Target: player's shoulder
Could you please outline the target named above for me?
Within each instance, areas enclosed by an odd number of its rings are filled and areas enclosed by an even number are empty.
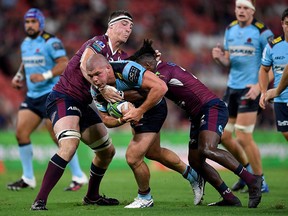
[[[281,43],[281,42],[285,41],[285,40],[284,36],[280,36],[276,38],[270,42],[269,43],[270,47],[272,48],[277,44]]]
[[[230,29],[235,26],[238,25],[238,20],[235,20],[231,22],[227,27],[227,29]]]
[[[41,36],[46,42],[53,38],[54,38],[55,40],[56,36],[50,33],[43,31],[43,34],[42,32]]]
[[[91,41],[87,42],[90,43],[90,46],[99,53],[101,53],[104,48],[105,50],[105,46],[106,47],[108,43],[108,39],[106,35],[98,35],[100,36],[96,36],[89,40]]]
[[[264,23],[259,21],[255,19],[253,19],[252,24],[255,28],[256,26],[256,30],[257,28],[261,34],[263,32],[267,30],[268,30],[268,28]]]

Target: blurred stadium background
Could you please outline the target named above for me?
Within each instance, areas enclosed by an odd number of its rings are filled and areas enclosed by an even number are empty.
[[[0,0],[0,7],[0,123],[0,130],[9,130],[14,129],[16,115],[18,107],[24,95],[24,91],[16,91],[10,86],[10,82],[20,63],[20,45],[24,37],[23,14],[31,7],[36,7],[42,10],[46,17],[46,31],[55,34],[61,38],[70,58],[84,42],[95,35],[106,33],[108,15],[113,11],[119,9],[128,10],[133,15],[134,21],[133,33],[124,48],[130,55],[141,46],[143,39],[148,38],[154,40],[154,47],[161,51],[163,60],[175,62],[193,73],[212,90],[221,97],[225,88],[228,71],[216,65],[211,57],[211,50],[218,41],[222,44],[225,27],[234,19],[234,0],[219,0],[215,1],[209,0],[133,0],[44,0]],[[282,34],[280,19],[283,10],[288,7],[288,0],[256,0],[256,18],[269,26],[276,36]],[[169,113],[164,129],[177,129],[186,128],[188,124],[182,112],[169,102]],[[271,106],[259,115],[258,128],[265,128],[270,129],[274,128],[274,117]]]

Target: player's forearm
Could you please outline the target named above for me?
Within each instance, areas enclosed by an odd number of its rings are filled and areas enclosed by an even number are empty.
[[[157,87],[153,88],[151,88],[148,94],[146,99],[142,104],[142,105],[137,108],[143,111],[142,112],[143,114],[156,105],[165,95],[168,89],[166,85],[158,85]]]
[[[25,78],[24,65],[21,61],[21,63],[15,75],[15,77],[16,77],[20,80],[26,79]]]
[[[69,59],[68,61],[68,57],[64,56],[66,57],[61,57],[56,60],[56,64],[52,69],[51,71],[53,75],[53,77],[60,75],[61,75],[67,66]]]
[[[111,116],[110,116],[106,113],[99,112],[102,120],[103,122],[107,128],[111,128],[118,127],[126,123],[123,119],[122,117],[118,118],[118,119]]]
[[[288,84],[288,66],[287,64],[284,70],[279,84],[277,88],[276,89],[276,94],[279,95],[287,88]]]
[[[261,94],[262,93],[265,93],[267,91],[269,84],[269,73],[268,75],[269,70],[271,69],[263,66],[261,66],[259,72],[259,76],[258,80]]]

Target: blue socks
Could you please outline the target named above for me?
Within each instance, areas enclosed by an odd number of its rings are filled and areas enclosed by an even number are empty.
[[[70,171],[71,169],[72,176],[76,176],[80,178],[83,177],[83,173],[80,167],[79,161],[78,158],[77,152],[75,152],[74,156],[72,158],[69,163]]]
[[[187,179],[190,183],[191,184],[197,180],[198,176],[197,172],[188,165],[187,165],[185,170],[182,174],[183,177]]]
[[[24,178],[25,177],[29,179],[33,179],[34,178],[33,163],[33,152],[32,145],[30,142],[29,144],[21,145],[19,145],[19,150],[20,158],[22,166]]]

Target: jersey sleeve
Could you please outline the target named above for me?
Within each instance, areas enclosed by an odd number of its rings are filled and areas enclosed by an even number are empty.
[[[124,68],[123,71],[122,76],[123,74],[123,79],[132,87],[139,88],[142,86],[143,78],[144,74],[146,70],[144,67],[137,63],[132,61],[129,61]]]
[[[59,39],[55,37],[50,39],[47,42],[47,47],[49,48],[47,48],[49,52],[53,59],[56,59],[60,57],[66,56],[66,51],[60,39]]]
[[[272,66],[272,62],[273,64],[272,59],[271,52],[271,48],[269,44],[266,44],[266,45],[263,51],[262,55],[261,64],[264,66],[268,66],[266,67]]]
[[[264,49],[267,44],[267,43],[271,42],[274,38],[274,35],[270,29],[267,29],[261,33],[260,36],[260,41],[262,49]]]
[[[98,110],[102,112],[107,112],[105,113],[109,112],[107,110],[107,102],[103,100],[101,100],[100,102],[99,97],[100,99],[99,94],[95,88],[96,87],[91,86],[90,88],[90,92],[94,102]]]

